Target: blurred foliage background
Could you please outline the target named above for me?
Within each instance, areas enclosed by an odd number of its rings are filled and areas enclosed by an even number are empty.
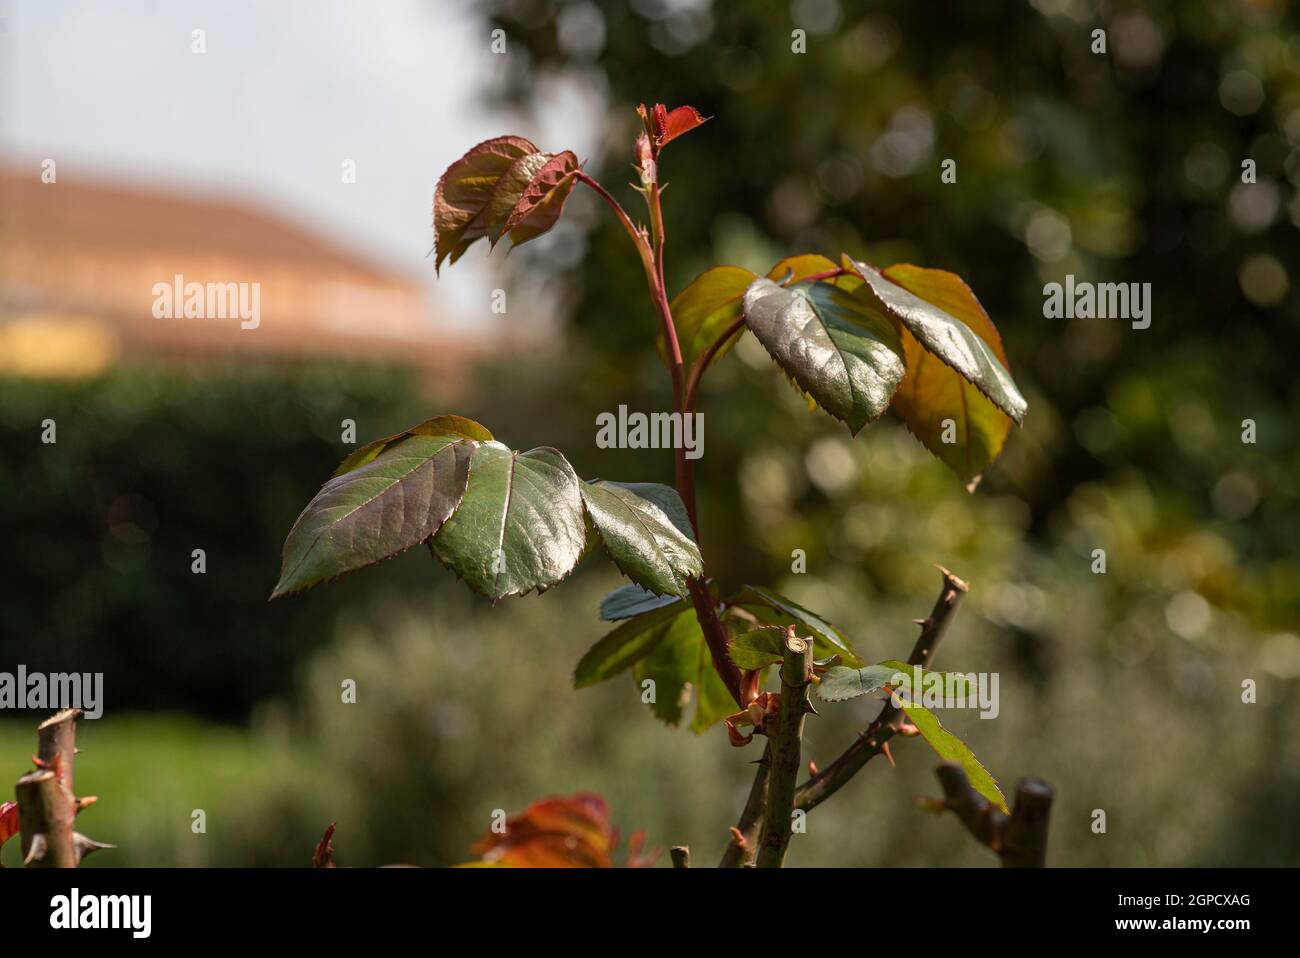
[[[1057,786],[1049,862],[1086,865],[1300,864],[1300,749],[1292,732],[1300,723],[1300,452],[1293,359],[1299,346],[1300,16],[1282,0],[1093,4],[1075,0],[966,4],[665,0],[599,3],[520,0],[489,5],[510,46],[483,106],[540,112],[533,95],[559,77],[599,98],[599,147],[587,165],[628,206],[636,102],[692,103],[713,120],[666,150],[669,286],[677,291],[711,263],[763,270],[789,252],[852,253],[878,265],[908,261],[960,272],[998,325],[1031,412],[973,496],[890,417],[855,438],[803,404],[751,339],[711,371],[703,391],[707,447],[698,468],[704,555],[723,586],[766,582],[837,623],[872,660],[905,654],[938,589],[937,562],[973,584],[937,664],[1001,674],[1001,715],[945,717],[1005,786],[1030,773]],[[1,382],[4,666],[107,671],[108,713],[83,727],[79,790],[101,794],[91,835],[121,845],[98,864],[305,864],[324,825],[338,820],[338,862],[460,862],[498,808],[513,812],[542,795],[601,791],[624,833],[644,827],[655,845],[688,843],[702,863],[719,856],[748,787],[753,754],[731,749],[719,728],[699,737],[655,723],[628,677],[573,693],[571,667],[603,630],[595,606],[618,577],[595,559],[550,594],[488,606],[418,550],[300,597],[266,605],[284,532],[343,452],[335,423],[351,414],[364,441],[435,414],[415,382],[390,369],[330,366],[187,370],[128,368],[76,383]],[[580,192],[555,232],[509,257],[517,288],[545,288],[563,307],[551,343],[485,361],[455,405],[518,449],[545,442],[565,450],[580,475],[671,482],[668,454],[594,448],[597,411],[666,408],[669,394],[638,263],[619,228]],[[798,865],[990,865],[954,820],[932,820],[912,799],[937,792],[929,753],[913,742],[897,748],[898,770],[876,762],[812,816],[789,856]],[[1117,320],[1043,318],[1043,285],[1064,279],[1151,283],[1155,302],[1149,330]],[[809,722],[810,757],[826,764],[870,718],[874,706],[853,702]],[[0,764],[16,779],[31,752],[31,721],[0,722]],[[32,442],[41,418],[80,420],[49,450]],[[208,542],[208,575],[189,574],[189,549]],[[193,808],[208,811],[208,834],[190,833]],[[340,703],[340,682],[357,680],[357,704]],[[940,183],[945,158],[957,160],[957,184]],[[791,573],[793,549],[808,553],[808,573]],[[792,30],[806,30],[807,53],[791,53]],[[1258,704],[1242,704],[1244,680],[1258,683]],[[1106,29],[1107,54],[1092,53],[1095,28]],[[1241,182],[1244,159],[1256,161],[1257,183]],[[1091,572],[1097,548],[1107,551],[1106,574]],[[1107,833],[1092,832],[1095,809],[1106,811]]]

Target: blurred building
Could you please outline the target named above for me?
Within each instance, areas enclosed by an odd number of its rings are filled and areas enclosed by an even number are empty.
[[[120,361],[138,359],[230,361],[250,357],[290,360],[338,358],[398,362],[423,367],[444,386],[479,350],[479,340],[441,330],[423,289],[413,279],[384,270],[305,228],[243,203],[123,185],[65,179],[44,183],[38,167],[21,172],[0,169],[0,373],[36,376],[92,375]]]

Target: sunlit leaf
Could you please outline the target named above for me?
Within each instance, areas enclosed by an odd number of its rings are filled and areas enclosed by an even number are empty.
[[[845,664],[856,667],[863,664],[848,641],[840,630],[817,615],[790,599],[770,589],[754,586],[744,586],[740,591],[726,600],[728,606],[742,606],[770,624],[785,626],[794,623],[813,634],[815,654],[819,657],[840,653]]]
[[[557,450],[545,446],[520,453],[494,441],[477,444],[469,464],[469,480],[460,506],[431,541],[432,552],[472,588],[494,600],[506,596],[546,590],[567,576],[583,554],[586,532],[579,481],[570,464]]]
[[[373,460],[385,449],[399,441],[415,435],[437,436],[442,435],[458,436],[478,441],[488,441],[494,438],[486,428],[473,420],[455,415],[444,415],[429,419],[412,428],[361,446],[344,459],[333,475],[336,477],[353,470]]]
[[[992,403],[1018,423],[1022,422],[1027,405],[994,347],[947,308],[970,311],[969,301],[956,294],[953,284],[925,274],[943,272],[896,268],[895,276],[904,277],[926,291],[926,296],[935,298],[936,303],[915,294],[865,263],[850,259],[854,269],[866,282],[854,294],[874,301],[878,307],[899,320],[925,350],[948,365],[985,395]]]
[[[985,470],[999,456],[1013,421],[976,387],[955,370],[923,347],[906,327],[901,335],[908,369],[891,405],[919,441],[973,488]],[[999,334],[973,293],[961,278],[949,272],[900,264],[883,270],[885,277],[965,323],[990,348],[1003,367],[1008,365]],[[945,442],[945,429],[951,441]]]
[[[703,569],[701,555],[693,537],[687,512],[676,491],[665,485],[650,483],[620,483],[598,480],[581,484],[582,497],[589,515],[616,565],[636,583],[658,594],[687,595],[687,578],[700,577]]]
[[[549,231],[559,218],[565,201],[577,182],[578,161],[572,152],[566,151],[552,157],[536,174],[526,187],[505,222],[503,232],[509,235],[512,245],[517,246]]]
[[[943,727],[937,717],[927,709],[904,701],[903,708],[909,719],[937,754],[946,761],[956,762],[962,766],[972,787],[979,793],[1006,813],[1008,809],[1005,798],[994,778],[962,741]]]
[[[757,276],[749,270],[734,266],[720,266],[704,271],[670,303],[684,365],[689,368],[696,360],[741,314],[742,301],[746,290]],[[722,357],[735,343],[743,333],[743,328],[729,337],[711,359],[711,363]],[[661,333],[656,343],[661,356],[668,362],[668,353]]]
[[[709,118],[704,117],[692,106],[680,106],[670,111],[662,104],[655,104],[653,117],[656,146],[661,148],[668,143],[707,121]]]
[[[506,136],[491,139],[478,144],[448,168],[439,180],[435,192],[434,207],[435,245],[435,268],[439,269],[448,256],[453,265],[474,241],[487,235],[487,207],[502,177],[520,158],[540,153],[536,146],[522,137]]]
[[[828,272],[837,268],[837,263],[819,254],[798,254],[783,259],[773,266],[766,276],[772,281],[789,285],[803,281],[808,277]]]
[[[744,296],[744,321],[784,371],[827,412],[846,423],[854,434],[885,411],[905,369],[901,342],[892,322],[867,300],[823,282],[788,289],[761,277],[753,282]]]
[[[286,538],[280,579],[272,594],[274,598],[386,559],[429,539],[453,513],[466,491],[469,466],[476,442],[457,435],[412,435],[381,450],[374,459],[330,480],[305,508]]]

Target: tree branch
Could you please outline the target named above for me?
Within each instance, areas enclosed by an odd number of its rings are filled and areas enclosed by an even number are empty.
[[[1017,786],[1014,805],[1010,817],[993,805],[971,787],[963,769],[958,764],[945,762],[936,767],[936,774],[945,795],[942,805],[945,810],[952,811],[975,839],[997,853],[1004,867],[1045,867],[1049,817],[1054,794],[1050,785],[1040,779],[1032,778],[1022,779]]]
[[[868,729],[833,762],[800,786],[795,794],[795,807],[808,811],[828,798],[842,787],[870,760],[883,751],[902,723],[905,713],[887,703]],[[946,569],[938,567],[944,579],[940,594],[929,616],[919,621],[922,630],[907,663],[928,668],[959,604],[970,588],[966,583]]]
[[[794,635],[794,626],[789,626],[784,643],[784,660],[781,667],[781,701],[777,713],[766,720],[764,731],[768,734],[771,759],[771,769],[756,862],[759,867],[779,867],[783,865],[791,833],[795,786],[801,762],[801,746],[805,716],[812,708],[809,698],[813,658],[813,640]],[[775,729],[767,728],[774,720]]]

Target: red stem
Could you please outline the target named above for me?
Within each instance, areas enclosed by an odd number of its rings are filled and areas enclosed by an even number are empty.
[[[682,355],[664,279],[664,255],[665,239],[657,178],[648,185],[647,200],[655,233],[653,250],[644,230],[636,227],[616,199],[594,179],[579,170],[577,178],[591,188],[614,210],[637,249],[644,267],[651,297],[659,313],[662,330],[669,354],[669,367],[677,410],[683,418],[693,412],[684,383]],[[743,708],[740,671],[728,654],[730,637],[702,577],[687,582],[692,602],[715,668],[737,704]],[[683,501],[698,543],[699,535],[693,468],[684,448],[676,448],[675,453],[676,488]]]

